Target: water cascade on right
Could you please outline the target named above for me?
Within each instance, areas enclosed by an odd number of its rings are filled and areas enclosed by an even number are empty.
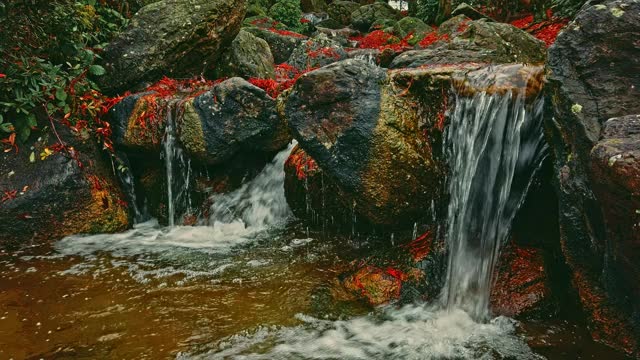
[[[445,152],[450,170],[448,181],[450,200],[448,210],[446,238],[449,253],[448,268],[445,284],[442,291],[442,300],[447,308],[464,310],[477,321],[486,321],[490,316],[489,301],[493,277],[501,246],[507,241],[512,221],[525,196],[532,179],[545,156],[547,149],[542,130],[543,98],[540,92],[543,80],[542,67],[521,65],[501,65],[488,67],[454,78],[455,107],[452,111],[450,125],[445,136]]]

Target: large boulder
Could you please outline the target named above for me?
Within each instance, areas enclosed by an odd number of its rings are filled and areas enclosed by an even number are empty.
[[[329,15],[330,19],[334,20],[345,26],[351,24],[351,15],[353,11],[357,10],[360,6],[357,2],[349,1],[339,0],[337,1],[333,1],[329,6],[327,11]]]
[[[103,56],[108,75],[98,79],[103,92],[110,94],[139,89],[158,80],[164,75],[175,77],[191,77],[202,73],[206,64],[212,66],[238,33],[246,11],[246,1],[206,0],[162,0],[143,7],[133,16],[130,26],[106,47]]]
[[[129,225],[129,215],[125,198],[114,176],[108,158],[98,147],[94,138],[85,134],[81,136],[72,132],[68,127],[58,125],[56,131],[68,150],[60,150],[60,140],[52,133],[15,151],[3,152],[0,156],[0,225],[0,248],[25,246],[37,242],[56,241],[67,235],[78,234],[112,233],[126,230]]]
[[[509,24],[492,22],[481,20],[473,21],[461,15],[442,24],[437,33],[432,34],[434,40],[439,40],[427,45],[426,49],[408,51],[398,56],[389,67],[393,68],[416,67],[438,64],[446,64],[466,62],[487,63],[541,63],[545,61],[546,48],[544,43],[525,32]]]
[[[302,42],[307,40],[307,37],[303,35],[282,30],[278,30],[270,28],[266,29],[257,27],[246,27],[244,30],[266,41],[269,46],[275,62],[276,64],[280,64],[286,62],[294,51]]]
[[[440,187],[443,182],[443,168],[431,151],[439,148],[434,139],[441,135],[441,129],[435,129],[446,105],[444,88],[448,88],[453,67],[443,70],[447,76],[438,76],[436,70],[423,70],[410,74],[388,74],[384,70],[366,61],[349,59],[306,74],[299,79],[287,101],[286,114],[292,133],[300,145],[325,173],[327,178],[339,188],[341,199],[334,203],[346,203],[348,208],[341,213],[349,213],[374,225],[393,226],[411,226],[417,221],[431,216],[424,204],[430,204],[441,192]]]
[[[290,139],[284,120],[276,112],[276,101],[263,90],[236,76],[210,88],[192,89],[188,92],[182,92],[178,89],[168,93],[164,88],[154,87],[152,91],[131,95],[125,98],[110,111],[110,118],[115,146],[123,149],[158,153],[162,151],[162,143],[168,119],[173,115],[179,141],[189,156],[209,165],[221,164],[240,153],[255,153],[276,151],[286,146]]]
[[[242,29],[232,43],[230,48],[224,53],[213,69],[214,78],[230,77],[257,78],[275,78],[275,73],[274,58],[271,52],[269,44],[265,41]]]
[[[347,58],[347,53],[339,43],[329,38],[324,34],[320,34],[313,38],[302,42],[292,53],[288,61],[289,64],[301,70],[311,69],[321,67]]]
[[[633,279],[638,270],[637,265],[629,264],[629,259],[636,254],[637,244],[633,234],[637,231],[628,224],[637,223],[637,213],[631,208],[622,210],[610,201],[624,198],[623,203],[636,201],[630,195],[636,192],[633,168],[633,117],[613,120],[602,134],[603,125],[611,118],[640,113],[640,39],[640,3],[632,0],[618,0],[584,7],[560,35],[549,51],[548,67],[549,97],[553,106],[553,116],[548,117],[546,123],[547,135],[555,160],[555,184],[559,200],[561,242],[563,251],[588,319],[594,337],[610,345],[638,354],[638,340],[640,336],[640,303],[637,296],[640,282]],[[603,134],[603,142],[594,149]]]
[[[375,3],[359,7],[359,8],[351,13],[351,22],[353,27],[361,31],[368,31],[377,20],[392,19],[397,19],[399,15],[397,11],[385,2],[375,2]]]

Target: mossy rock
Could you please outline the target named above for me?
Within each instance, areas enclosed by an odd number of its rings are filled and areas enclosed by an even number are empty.
[[[360,6],[357,2],[349,1],[338,0],[331,3],[327,11],[330,18],[336,21],[344,26],[351,24],[351,15],[353,11],[357,10]]]
[[[372,4],[359,7],[359,8],[351,13],[351,22],[353,27],[361,31],[368,31],[376,20],[385,19],[396,19],[399,17],[399,13],[389,5],[383,2],[377,2]]]
[[[213,78],[232,77],[239,76],[246,79],[253,78],[271,79],[275,77],[275,72],[274,59],[268,43],[264,40],[257,37],[247,31],[241,30],[232,43],[230,47],[222,56],[213,72]]]
[[[432,32],[432,28],[420,19],[412,17],[405,17],[400,20],[394,25],[394,30],[397,36],[403,38],[412,33],[414,34],[414,37],[423,37],[428,33]]]

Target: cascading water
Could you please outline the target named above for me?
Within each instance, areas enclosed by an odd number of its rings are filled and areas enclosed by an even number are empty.
[[[543,98],[536,96],[527,96],[531,82],[541,69],[519,66],[509,69],[523,77],[519,87],[514,87],[512,81],[507,82],[510,86],[501,88],[495,71],[478,72],[457,82],[455,108],[445,140],[445,153],[448,158],[450,171],[449,186],[450,201],[448,210],[447,239],[449,253],[448,272],[442,294],[443,301],[449,309],[460,308],[467,312],[476,320],[483,321],[489,318],[489,300],[493,273],[501,246],[508,237],[511,223],[524,198],[532,177],[545,155],[546,149],[541,126],[543,106]]]
[[[170,227],[175,226],[177,218],[189,213],[192,207],[190,193],[190,179],[192,171],[191,166],[191,161],[176,141],[175,111],[177,111],[175,103],[169,103],[167,108],[165,135],[163,141],[163,148],[162,157],[165,163],[167,190],[167,214],[168,224]]]

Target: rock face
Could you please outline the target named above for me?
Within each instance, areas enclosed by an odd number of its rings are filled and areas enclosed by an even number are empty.
[[[552,307],[551,292],[548,282],[549,280],[545,265],[542,250],[534,248],[525,248],[512,245],[501,251],[500,262],[497,271],[496,281],[491,293],[491,307],[494,314],[512,317],[521,317],[535,315]]]
[[[325,0],[301,0],[300,4],[303,12],[308,13],[325,11],[327,8],[327,4]]]
[[[213,66],[225,47],[229,45],[238,33],[246,11],[246,0],[233,1],[219,0],[162,0],[143,7],[137,12],[128,28],[106,47],[103,56],[108,75],[100,78],[101,89],[108,94],[119,93],[128,90],[138,90],[147,84],[157,81],[164,75],[175,77],[191,77],[202,73],[204,69],[203,62]]]
[[[321,67],[347,58],[347,53],[340,44],[335,41],[330,39],[325,34],[321,34],[313,38],[302,42],[292,53],[288,61],[289,64],[299,69],[303,70]]]
[[[327,11],[331,19],[338,21],[341,24],[345,26],[351,24],[351,15],[353,11],[357,10],[361,5],[356,2],[339,0],[337,1],[333,1],[329,6]]]
[[[241,30],[232,43],[230,48],[223,54],[221,58],[214,67],[213,74],[213,78],[232,77],[236,76],[246,78],[275,78],[275,72],[274,59],[268,43],[264,40],[259,38],[244,30]]]
[[[557,191],[559,202],[561,243],[566,260],[572,271],[573,280],[589,318],[594,337],[610,345],[638,354],[638,340],[640,336],[640,313],[638,297],[637,265],[629,264],[629,258],[637,253],[637,239],[631,226],[639,220],[635,208],[622,209],[623,204],[634,206],[637,189],[633,144],[635,127],[633,117],[622,116],[640,114],[640,42],[640,3],[628,0],[620,0],[586,7],[581,11],[549,50],[549,96],[552,101],[554,114],[546,124],[548,139],[554,153]],[[613,117],[624,117],[610,121],[602,134],[603,124]],[[613,204],[614,199],[620,199],[621,203]]]
[[[66,144],[73,147],[76,158],[65,152],[54,153],[44,158],[39,155],[59,142],[54,135],[32,144],[34,156],[31,163],[29,147],[23,147],[18,153],[12,152],[0,154],[0,192],[2,196],[0,203],[0,248],[24,246],[34,241],[56,241],[67,235],[82,233],[112,233],[126,230],[129,225],[129,216],[124,196],[120,190],[111,170],[111,165],[98,148],[93,138],[82,139],[63,126],[58,126],[58,133]]]
[[[374,3],[360,7],[351,13],[351,22],[353,27],[361,31],[368,31],[376,20],[392,19],[393,20],[397,19],[398,15],[397,11],[384,2],[376,2]]]
[[[546,48],[544,43],[525,32],[509,24],[492,22],[481,20],[473,21],[461,15],[447,21],[440,26],[437,36],[440,40],[422,50],[412,50],[399,55],[391,64],[389,68],[415,67],[438,64],[451,64],[467,62],[486,63],[542,63],[545,59]]]
[[[239,153],[264,152],[272,152],[281,149],[289,142],[290,138],[284,121],[278,116],[275,99],[269,97],[265,91],[236,76],[218,84],[207,91],[190,89],[187,93],[177,92],[162,96],[157,92],[149,92],[128,96],[113,108],[110,115],[115,145],[122,149],[139,150],[160,153],[168,115],[168,111],[174,114],[178,138],[187,153],[192,157],[208,165],[221,164]],[[148,113],[154,113],[153,117],[149,117]]]
[[[268,43],[276,65],[287,61],[293,52],[295,48],[299,46],[304,41],[306,41],[306,36],[298,35],[297,36],[291,35],[284,35],[287,33],[280,33],[267,29],[263,29],[256,27],[246,27],[244,30],[264,40]]]
[[[350,59],[310,72],[300,78],[289,97],[285,110],[289,125],[300,146],[317,164],[344,195],[340,201],[351,205],[347,211],[375,225],[405,226],[429,215],[423,204],[429,204],[436,198],[443,179],[441,167],[432,155],[432,149],[440,149],[431,141],[439,136],[436,124],[445,107],[445,92],[442,87],[449,78],[435,76],[429,71],[387,75],[383,69],[364,61]],[[425,95],[427,99],[417,99]]]

